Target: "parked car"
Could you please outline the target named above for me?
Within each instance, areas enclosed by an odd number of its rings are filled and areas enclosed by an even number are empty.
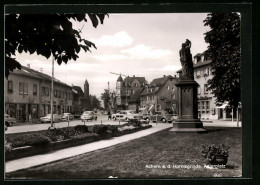
[[[160,121],[164,123],[168,122],[172,122],[173,121],[173,117],[166,111],[159,111],[155,112],[155,114],[149,116],[149,118],[152,122],[156,122]]]
[[[111,115],[111,118],[114,120],[124,120],[125,118],[124,119],[124,114],[119,111],[119,112],[116,113]]]
[[[115,114],[112,114],[112,119],[117,120],[125,120],[127,121],[131,119],[135,119],[135,117],[137,118],[138,116],[142,116],[138,114],[133,110],[122,110],[117,113]]]
[[[15,122],[16,124],[16,119],[11,117],[7,114],[5,114],[5,124],[7,127],[13,125]]]
[[[73,120],[74,119],[74,115],[73,115],[70,113],[63,113],[63,115],[62,120],[63,120],[67,121],[69,117],[69,120]]]
[[[87,111],[83,112],[83,114],[81,115],[81,119],[82,121],[87,120],[87,121],[90,120],[97,120],[97,115],[92,111]]]
[[[40,119],[41,123],[46,123],[51,122],[51,114],[47,114],[45,117],[41,117]],[[62,120],[62,116],[58,114],[53,114],[53,122],[58,122]]]

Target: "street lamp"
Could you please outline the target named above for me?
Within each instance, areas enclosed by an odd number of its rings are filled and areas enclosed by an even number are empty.
[[[52,129],[54,125],[53,124],[53,101],[54,97],[52,96],[54,96],[54,92],[53,87],[54,87],[53,82],[54,84],[53,80],[54,82],[54,57],[53,55],[52,64],[52,76],[51,91],[51,127]]]
[[[127,111],[128,104],[127,95],[128,97],[127,93],[128,95],[127,90],[127,86],[128,86],[127,82],[127,76],[120,73],[121,74],[111,72],[109,73],[117,75],[121,75],[125,77],[126,77],[125,80],[126,78],[126,109]]]

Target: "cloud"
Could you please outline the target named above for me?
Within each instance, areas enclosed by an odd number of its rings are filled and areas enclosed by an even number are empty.
[[[182,68],[180,67],[182,66],[176,65],[167,65],[169,66],[165,66],[161,68],[148,68],[147,71],[176,71]]]
[[[132,37],[129,36],[127,32],[123,31],[116,33],[113,35],[105,35],[98,39],[92,41],[98,46],[104,46],[119,47],[130,46],[133,41]]]
[[[127,49],[121,51],[121,53],[128,54],[130,55],[130,57],[138,59],[143,59],[147,58],[158,59],[167,56],[171,54],[171,51],[169,50],[158,49],[154,49],[151,47],[146,46],[146,45],[141,44],[134,47]]]
[[[126,58],[126,56],[124,55],[96,55],[92,57],[94,58],[101,61],[106,61],[117,60],[121,60]]]

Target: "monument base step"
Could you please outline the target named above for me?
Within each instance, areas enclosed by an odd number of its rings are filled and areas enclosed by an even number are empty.
[[[179,132],[191,132],[202,133],[207,132],[206,129],[202,128],[173,128],[170,130],[168,131]]]

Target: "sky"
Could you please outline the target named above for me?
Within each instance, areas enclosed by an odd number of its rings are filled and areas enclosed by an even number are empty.
[[[207,15],[206,13],[148,13],[146,14],[109,14],[109,17],[105,17],[104,24],[99,24],[97,28],[93,27],[90,20],[87,22],[73,23],[74,29],[82,29],[82,37],[96,44],[97,49],[92,48],[90,52],[85,53],[84,51],[80,51],[78,61],[70,60],[67,64],[63,63],[59,66],[55,61],[54,72],[54,77],[70,85],[80,86],[83,90],[85,80],[88,80],[91,95],[96,95],[98,99],[108,86],[108,81],[111,90],[115,90],[118,76],[109,72],[120,73],[127,76],[145,77],[148,82],[151,82],[153,79],[163,77],[163,75],[175,75],[177,70],[181,69],[179,57],[179,52],[181,45],[187,38],[192,42],[191,51],[193,56],[206,50],[208,45],[204,39],[204,33],[209,31],[209,27],[204,26],[203,21]],[[36,54],[31,55],[24,53],[20,55],[17,51],[16,58],[22,65],[27,66],[28,63],[32,69],[38,70],[51,76],[52,62],[52,56],[48,59]]]

